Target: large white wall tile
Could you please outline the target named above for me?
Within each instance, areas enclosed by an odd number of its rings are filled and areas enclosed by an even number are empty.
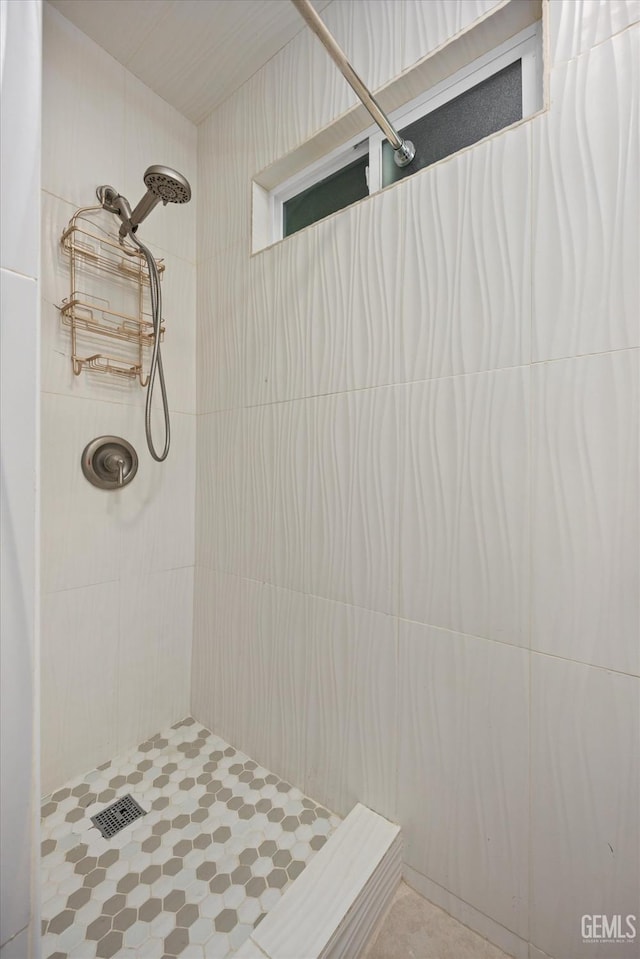
[[[284,588],[306,592],[310,575],[310,566],[316,547],[313,537],[312,514],[312,485],[315,466],[312,457],[314,433],[315,401],[300,401],[275,405],[275,469],[270,548],[269,575],[270,581]]]
[[[199,414],[241,406],[245,389],[245,342],[249,307],[246,295],[247,279],[246,250],[236,247],[226,253],[199,263],[197,274],[197,328],[196,332],[198,369],[197,386],[197,406]]]
[[[640,188],[637,171],[640,161],[640,135],[638,124],[640,77],[640,26],[622,33],[571,62],[558,66],[551,75],[551,111],[534,122],[534,140],[533,319],[533,359],[540,360],[640,345],[638,246],[640,209]]]
[[[532,658],[532,719],[531,786],[532,815],[531,838],[532,860],[531,941],[550,955],[582,959],[596,954],[618,959],[631,959],[637,955],[637,942],[586,944],[582,942],[581,918],[584,914],[637,915],[640,892],[639,826],[640,788],[637,741],[640,724],[640,683],[639,679],[535,654]]]
[[[42,147],[44,160],[42,170],[42,188],[79,206],[94,205],[96,186],[105,183],[112,184],[120,191],[124,178],[125,90],[125,69],[49,5],[44,4],[44,38],[45,62],[44,66]]]
[[[317,38],[308,29],[301,32],[264,66],[260,73],[259,95],[255,103],[255,111],[263,113],[271,128],[272,155],[265,159],[265,165],[276,157],[284,155],[355,104],[358,99]],[[330,30],[333,22],[329,7],[323,14],[322,18]]]
[[[345,816],[358,801],[388,818],[395,818],[396,738],[396,621],[392,617],[310,596],[308,603],[309,613],[308,717],[306,736],[306,752],[307,762],[305,791]]]
[[[273,516],[278,448],[277,442],[280,423],[281,406],[273,404],[249,409],[243,412],[244,430],[244,464],[245,492],[242,509],[242,535],[240,564],[238,571],[245,577],[263,582],[268,581],[273,582],[271,558],[273,546]]]
[[[518,645],[528,645],[528,435],[529,369],[520,369],[448,378],[413,385],[404,389],[403,417],[405,424],[402,459],[403,484],[400,529],[400,616],[410,619]]]
[[[120,580],[144,572],[174,569],[193,565],[195,557],[195,502],[196,416],[171,413],[171,447],[167,458],[162,464],[153,460],[146,446],[143,411],[124,407],[127,432],[122,434],[136,447],[139,458],[139,469],[135,478],[122,494],[105,494],[123,497],[111,515],[119,536],[117,560]],[[154,438],[157,447],[164,435],[161,417],[157,416],[154,422]]]
[[[307,599],[299,593],[277,589],[253,581],[199,567],[196,572],[195,614],[192,677],[192,711],[201,721],[210,723],[219,735],[233,735],[233,742],[280,775],[301,786],[304,782],[306,757],[305,740],[307,706]]]
[[[275,63],[270,60],[271,66],[267,63],[262,70],[257,71],[221,108],[221,116],[225,106],[227,110],[226,116],[235,116],[236,120],[250,117],[250,122],[243,125],[244,134],[242,140],[250,164],[249,179],[266,167],[283,154],[278,145],[285,138],[289,138],[292,132],[285,115],[285,98],[288,94]],[[208,118],[207,125],[213,137],[218,126],[218,110]],[[303,29],[300,36],[295,42],[301,43],[308,31]],[[243,208],[245,200],[242,196]]]
[[[533,367],[532,648],[555,655],[640,675],[640,610],[638,588],[640,581],[640,493],[638,470],[640,351],[626,351],[560,361]]]
[[[43,594],[41,655],[42,659],[42,790],[45,795],[72,777],[111,758],[119,746],[119,728],[117,720],[118,682],[121,663],[118,623],[118,582],[110,582],[84,588]]]
[[[277,247],[273,256],[273,268],[275,272],[274,316],[269,347],[269,365],[265,372],[265,383],[262,393],[262,402],[291,399],[308,394],[307,364],[310,346],[311,326],[314,309],[311,277],[315,276],[318,245],[315,241],[315,231],[301,231],[295,243],[284,242]],[[299,282],[302,277],[306,277],[305,282]],[[326,314],[322,312],[323,322]]]
[[[308,331],[305,343],[306,393],[315,395],[393,383],[394,327],[399,321],[399,310],[406,278],[406,264],[404,260],[406,211],[405,198],[401,190],[390,190],[371,200],[359,203],[308,230],[308,259],[314,265],[307,291],[300,291],[299,299],[310,298],[301,315]],[[292,297],[297,272],[289,272],[284,290],[287,301]]]
[[[301,591],[306,588],[311,550],[311,528],[310,509],[312,400],[198,416],[198,457],[197,508],[198,517],[197,564]]]
[[[198,266],[197,352],[198,360],[198,412],[203,413],[270,402],[303,394],[305,359],[302,347],[293,345],[294,338],[301,341],[305,336],[308,318],[305,314],[297,315],[292,304],[287,302],[284,314],[281,308],[282,296],[276,297],[282,246],[266,250],[250,258],[245,244],[236,244]],[[299,259],[303,271],[308,275],[312,264]],[[285,328],[286,323],[292,328],[290,334]]]
[[[354,3],[349,0],[334,0],[322,13],[321,17],[345,52],[353,67],[371,90],[376,90],[402,71],[402,35],[405,3]],[[329,68],[335,69],[326,52]]]
[[[245,721],[248,710],[246,690],[249,676],[246,667],[250,662],[251,625],[262,622],[257,613],[261,585],[236,576],[219,572],[204,566],[197,566],[195,571],[194,622],[191,686],[191,712],[205,725],[240,748],[244,747]]]
[[[615,35],[640,19],[640,0],[582,0],[578,2],[566,2],[566,0],[551,0],[549,7],[549,30],[551,62],[555,64],[575,57]]]
[[[457,28],[460,31],[472,26],[474,22],[482,17],[484,17],[501,4],[501,0],[461,0],[456,4],[458,17]]]
[[[117,753],[125,750],[144,740],[162,728],[188,715],[190,705],[191,645],[193,614],[194,568],[188,567],[161,572],[133,574],[120,581],[118,607],[120,645],[119,643],[117,692],[118,710],[113,719],[117,729]]]
[[[197,446],[199,453],[197,464],[196,507],[198,519],[196,531],[196,564],[227,572],[240,571],[243,542],[243,526],[244,480],[243,469],[245,434],[244,430],[245,420],[241,411],[236,410],[197,416]]]
[[[313,441],[311,456],[311,517],[309,591],[316,595],[384,612],[394,612],[396,605],[398,504],[398,463],[400,452],[398,437],[399,411],[399,391],[397,387],[336,394],[315,399],[311,426]]]
[[[405,0],[400,6],[404,7],[404,30],[402,54],[402,67],[406,69],[461,31],[469,26],[477,19],[483,16],[500,3],[500,0],[459,0],[455,3],[444,2],[436,3],[431,0]]]
[[[530,361],[531,283],[530,214],[530,127],[521,126],[420,173],[404,182],[402,220],[405,231],[402,280],[398,292],[400,316],[393,312],[396,335],[395,380],[399,382],[518,365]]]
[[[405,860],[410,866],[525,939],[528,931],[528,721],[528,652],[505,645],[400,621],[399,647],[398,812],[405,844]]]
[[[263,764],[294,784],[304,783],[307,760],[305,731],[307,723],[308,697],[307,691],[308,663],[308,599],[299,593],[267,586],[260,587],[259,623],[251,635],[249,658],[245,663],[245,671],[251,675],[243,685],[249,702],[255,704],[245,717],[247,750],[253,753]]]
[[[123,435],[127,439],[129,417],[138,416],[140,411],[110,403],[76,399],[52,394],[43,394],[41,467],[43,479],[41,500],[42,518],[42,585],[45,592],[116,580],[122,559],[119,552],[120,535],[116,520],[124,497],[135,495],[133,485],[117,492],[106,492],[91,485],[82,474],[80,460],[84,447],[94,437],[105,434]]]
[[[164,569],[192,565],[194,560],[195,417],[173,413],[172,449],[164,464],[156,464],[147,453],[142,409],[118,404],[76,399],[53,394],[43,394],[43,435],[42,468],[46,481],[43,485],[42,498],[43,585],[46,591],[65,589],[118,579],[130,571]],[[107,434],[122,436],[134,445],[139,457],[139,470],[131,484],[119,491],[104,491],[93,486],[84,478],[80,463],[82,451],[91,438]],[[162,435],[157,424],[156,436]]]
[[[429,0],[410,0],[405,5],[403,49],[403,68],[409,67],[458,32],[459,13],[457,8],[459,4],[443,3],[434,3]]]
[[[252,257],[249,266],[249,294],[246,303],[244,346],[244,378],[243,389],[244,401],[248,406],[273,401],[281,388],[274,374],[277,337],[280,333],[280,322],[276,309],[276,293],[278,278],[276,270],[280,249],[275,247]]]
[[[198,465],[198,511],[204,522],[199,535],[198,562],[210,567],[262,581],[273,581],[272,564],[274,509],[278,437],[281,407],[272,405],[199,417],[199,447],[205,447],[203,459]]]
[[[248,255],[251,239],[251,177],[258,171],[247,155],[246,143],[252,118],[251,114],[243,114],[234,98],[216,113],[216,121],[206,120],[198,129],[198,191],[196,220],[197,260],[206,262],[229,247],[240,244]],[[241,126],[239,119],[244,116],[245,124]]]

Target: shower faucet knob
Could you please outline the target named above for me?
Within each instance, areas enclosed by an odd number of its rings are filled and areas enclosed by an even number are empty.
[[[138,467],[138,456],[132,445],[120,437],[109,435],[94,438],[84,449],[81,460],[82,471],[87,480],[100,489],[112,490],[122,488],[130,483],[136,474]]]
[[[125,461],[123,456],[112,453],[105,457],[104,464],[107,469],[118,476],[118,487],[123,485]]]

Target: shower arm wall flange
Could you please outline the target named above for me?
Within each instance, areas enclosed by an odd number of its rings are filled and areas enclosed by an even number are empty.
[[[415,156],[415,148],[412,142],[402,139],[366,85],[351,65],[346,55],[318,14],[309,0],[290,0],[298,11],[309,27],[321,42],[339,69],[362,103],[389,141],[394,151],[394,160],[397,166],[404,167],[411,163]]]

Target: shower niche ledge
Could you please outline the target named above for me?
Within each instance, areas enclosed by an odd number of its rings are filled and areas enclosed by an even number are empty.
[[[155,337],[149,302],[150,283],[148,266],[142,252],[117,235],[102,228],[99,221],[103,207],[85,207],[76,211],[62,233],[60,244],[69,264],[70,292],[59,307],[63,325],[70,329],[73,374],[79,375],[84,371],[113,374],[121,378],[136,380],[144,387],[149,380],[145,369]],[[156,262],[161,279],[166,267],[161,258]],[[160,339],[164,339],[164,317],[160,329]]]

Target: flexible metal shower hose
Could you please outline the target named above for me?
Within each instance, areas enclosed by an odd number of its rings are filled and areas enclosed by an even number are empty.
[[[163,369],[160,342],[160,332],[162,320],[162,303],[159,273],[155,259],[149,249],[137,238],[133,232],[129,232],[129,236],[138,247],[146,258],[149,275],[152,318],[154,333],[154,342],[149,375],[145,408],[145,429],[148,448],[152,456],[156,461],[161,462],[165,460],[168,454],[170,446],[170,421],[166,388]],[[159,374],[165,429],[165,442],[163,452],[158,454],[154,446],[151,422],[152,404],[156,373]]]

